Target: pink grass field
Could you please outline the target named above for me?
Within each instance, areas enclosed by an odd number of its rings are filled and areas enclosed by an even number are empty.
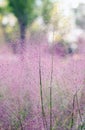
[[[41,62],[42,84],[43,88],[44,108],[45,106],[46,117],[48,124],[48,130],[49,128],[49,90],[51,75],[51,67],[52,57],[50,53],[49,54],[49,49],[48,45],[34,45],[28,44],[28,46],[25,51],[22,55],[18,54],[14,54],[6,47],[2,47],[0,50],[0,124],[1,128],[0,130],[22,130],[19,124],[18,123],[18,117],[21,117],[22,124],[23,126],[23,130],[45,130],[43,126],[41,115],[41,107],[40,95],[39,74],[39,52],[40,54]],[[54,54],[53,59],[53,73],[52,90],[53,92],[52,97],[53,109],[52,107],[53,113],[53,126],[54,130],[70,130],[65,125],[64,121],[67,115],[63,115],[64,111],[67,110],[68,112],[68,108],[72,103],[74,94],[79,90],[79,101],[81,101],[82,93],[84,91],[85,73],[85,57],[84,50],[85,45],[84,44],[79,48],[79,52],[77,54],[65,56],[65,57],[58,56],[58,54]],[[62,121],[62,125],[55,126],[56,119],[57,117],[57,122],[61,120]],[[24,117],[22,116],[23,114],[24,112]],[[84,94],[83,97],[84,99]],[[62,120],[61,118],[62,115]]]

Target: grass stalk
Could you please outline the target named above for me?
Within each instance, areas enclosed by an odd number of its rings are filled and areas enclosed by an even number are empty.
[[[52,63],[51,70],[51,74],[50,87],[50,130],[52,130],[52,87],[53,75],[53,54],[52,56]]]
[[[51,59],[52,63],[51,61],[51,72],[50,85],[50,130],[52,130],[52,88],[53,76],[53,68],[54,60],[53,53],[52,51]],[[54,42],[54,31],[55,29],[53,27],[53,44]]]
[[[42,79],[41,66],[41,54],[39,50],[39,79],[40,89],[40,93],[41,103],[42,117],[44,129],[48,130],[47,119],[46,121],[46,116],[44,108],[43,94],[43,90]]]

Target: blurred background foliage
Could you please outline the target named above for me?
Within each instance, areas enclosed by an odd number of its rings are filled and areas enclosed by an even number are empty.
[[[53,35],[53,30],[54,32],[54,41],[65,41],[66,38],[65,38],[68,33],[70,34],[71,30],[74,29],[79,28],[83,30],[85,29],[85,14],[84,7],[85,9],[85,4],[77,1],[74,8],[74,5],[69,3],[69,6],[64,3],[66,1],[62,0],[39,0],[16,0],[0,0],[0,34],[2,41],[2,43],[8,42],[9,43],[13,40],[17,39],[26,40],[30,37],[28,36],[33,36],[34,34],[42,32],[43,30],[47,33],[44,34],[46,35],[49,42],[50,43],[52,43]]]

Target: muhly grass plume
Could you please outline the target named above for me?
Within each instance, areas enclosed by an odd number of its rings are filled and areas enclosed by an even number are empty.
[[[82,54],[70,56],[63,58],[55,54],[53,56],[53,66],[52,63],[52,54],[49,53],[49,47],[46,45],[37,45],[29,44],[29,45],[26,49],[26,51],[22,54],[17,54],[15,55],[10,52],[11,53],[6,52],[4,55],[2,50],[1,55],[3,58],[0,59],[0,124],[1,130],[72,130],[77,130],[79,125],[80,125],[81,119],[80,121],[81,112],[80,110],[81,92],[84,86],[85,72],[84,73],[85,65],[84,54]],[[42,87],[42,93],[40,93],[40,87]],[[50,96],[50,92],[52,92],[51,94]],[[51,88],[52,90],[49,89]]]

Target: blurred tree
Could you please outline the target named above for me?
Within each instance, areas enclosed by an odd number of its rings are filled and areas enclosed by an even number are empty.
[[[30,26],[32,22],[33,22],[37,15],[36,14],[35,8],[36,6],[36,0],[8,0],[8,5],[10,9],[11,12],[14,13],[14,14],[16,17],[18,21],[20,28],[20,37],[21,41],[24,41],[22,42],[21,43],[22,48],[24,45],[26,31],[27,25]]]
[[[85,4],[79,4],[79,6],[74,10],[76,19],[76,24],[81,28],[85,30]]]

